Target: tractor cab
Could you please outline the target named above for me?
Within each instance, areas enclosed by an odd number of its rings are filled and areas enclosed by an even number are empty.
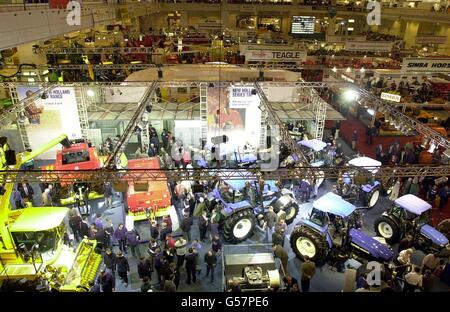
[[[355,206],[334,193],[330,192],[314,201],[312,211],[307,219],[303,219],[294,230],[290,238],[291,246],[295,253],[300,258],[306,256],[319,263],[323,263],[327,258],[331,251],[335,251],[339,254],[344,255],[348,258],[356,254],[365,258],[386,261],[390,261],[393,256],[392,250],[367,234],[360,230],[361,226],[361,218]]]
[[[415,195],[407,194],[396,199],[393,206],[387,211],[383,213],[381,217],[376,220],[374,225],[376,233],[385,238],[388,243],[392,244],[396,243],[409,234],[413,235],[414,243],[418,248],[426,251],[431,250],[439,250],[449,245],[448,238],[430,225],[429,225],[432,206],[428,203]]]
[[[312,167],[320,167],[325,165],[327,151],[326,149],[328,145],[324,142],[320,140],[316,139],[312,139],[308,140],[302,140],[297,142],[300,146],[303,153]]]
[[[69,209],[61,207],[31,207],[26,209],[16,210],[9,213],[8,224],[7,228],[10,238],[1,237],[4,244],[8,240],[12,245],[11,249],[4,247],[0,252],[1,266],[0,280],[4,281],[12,289],[20,288],[20,281],[26,279],[37,285],[44,279],[50,287],[58,291],[80,291],[87,290],[89,281],[94,279],[102,260],[101,255],[97,253],[95,240],[84,239],[79,245],[76,252],[70,247],[64,244],[64,235],[66,231],[65,219]]]
[[[347,169],[338,180],[337,185],[337,190],[338,194],[348,199],[362,202],[362,205],[372,209],[377,203],[380,195],[380,189],[381,183],[373,178],[373,175],[377,173],[382,163],[369,157],[358,157],[349,161]],[[357,174],[356,170],[351,169],[356,167],[357,168],[364,168],[371,175],[361,174]]]

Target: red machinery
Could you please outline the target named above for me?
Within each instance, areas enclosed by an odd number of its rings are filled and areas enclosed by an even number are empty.
[[[143,220],[147,219],[147,215],[146,211],[150,209],[153,217],[158,217],[171,215],[169,211],[172,208],[171,203],[171,197],[167,181],[155,181],[143,184],[146,189],[145,191],[137,190],[139,187],[132,182],[128,182],[127,201],[128,213],[133,216],[135,220]],[[159,158],[157,157],[150,157],[152,158],[133,159],[128,161],[128,169],[145,169],[149,170],[161,168]]]

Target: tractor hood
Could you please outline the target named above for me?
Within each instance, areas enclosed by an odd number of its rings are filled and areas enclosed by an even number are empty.
[[[431,226],[427,224],[426,224],[422,226],[420,230],[421,234],[430,239],[435,244],[439,246],[446,246],[449,242],[449,240],[440,232]]]
[[[371,255],[374,258],[379,260],[388,261],[392,260],[394,254],[392,250],[387,246],[381,243],[365,233],[360,230],[354,229],[350,229],[349,233],[352,244],[356,247],[365,251]]]

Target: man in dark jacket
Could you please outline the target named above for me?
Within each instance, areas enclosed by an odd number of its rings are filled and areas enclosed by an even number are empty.
[[[114,238],[118,241],[119,245],[119,249],[123,252],[127,253],[126,246],[126,238],[125,234],[127,233],[127,230],[122,223],[120,223],[114,232]]]
[[[213,250],[211,250],[207,252],[204,257],[204,261],[207,267],[206,272],[206,278],[211,272],[211,283],[215,282],[214,281],[214,269],[217,262],[217,257]]]
[[[110,271],[108,270],[103,269],[100,274],[98,278],[98,283],[100,284],[102,292],[113,292],[114,290],[114,278]]]
[[[160,232],[160,238],[159,236],[160,241],[164,242],[165,240],[166,242],[166,238],[169,233],[171,233],[171,229],[169,228],[165,222],[163,222],[161,231]]]
[[[95,283],[95,282],[96,281],[92,280],[90,281],[89,282],[89,292],[101,292],[101,288],[99,283]]]
[[[182,230],[184,238],[189,242],[191,241],[191,228],[193,224],[192,216],[191,218],[188,214],[184,214],[184,217],[182,221],[181,222],[180,229]]]
[[[87,218],[85,215],[82,219],[82,222],[80,227],[80,231],[82,238],[87,237],[89,237],[90,228],[87,222]]]
[[[117,257],[115,253],[109,248],[107,248],[105,252],[105,254],[103,258],[103,261],[105,265],[105,267],[111,271],[114,276],[115,274],[117,261]]]
[[[191,278],[194,283],[196,283],[196,254],[194,253],[192,248],[189,248],[188,253],[185,257],[185,267],[187,276],[187,280],[186,282],[187,284],[191,284]]]
[[[157,272],[158,284],[161,284],[161,278],[163,275],[163,262],[164,256],[160,248],[156,248],[156,253],[154,265],[156,272]]]
[[[79,215],[76,209],[75,208],[69,211],[69,225],[73,233],[74,237],[74,238],[77,242],[80,241],[80,236],[82,239],[81,228],[82,219]]]
[[[21,195],[23,199],[27,199],[30,203],[34,205],[33,199],[34,195],[34,190],[28,182],[27,180],[24,180],[23,183],[18,184],[17,188]]]
[[[147,292],[152,289],[150,282],[149,277],[145,276],[144,277],[142,280],[143,282],[141,286],[141,292]]]
[[[125,236],[127,245],[130,246],[132,254],[135,257],[140,257],[140,252],[139,248],[140,236],[138,232],[133,227],[133,229],[126,232]]]
[[[151,238],[155,239],[156,241],[159,237],[160,233],[159,234],[160,230],[159,225],[156,221],[152,221],[150,224],[150,234]]]
[[[122,279],[125,284],[125,287],[128,287],[128,272],[130,271],[129,264],[127,259],[121,251],[119,251],[117,257],[117,269],[119,277]]]
[[[281,262],[283,270],[284,275],[287,275],[288,273],[287,269],[288,261],[289,258],[287,252],[283,249],[284,248],[280,245],[273,244],[273,250],[275,257],[279,258]]]
[[[217,254],[218,253],[222,250],[222,243],[219,236],[217,235],[215,235],[212,240],[212,251]]]
[[[147,277],[147,279],[151,280],[151,274],[150,261],[144,257],[143,258],[141,255],[140,260],[137,266],[138,274],[140,279],[144,280],[145,277]]]

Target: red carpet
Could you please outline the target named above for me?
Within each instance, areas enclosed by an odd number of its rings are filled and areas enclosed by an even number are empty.
[[[347,120],[341,122],[340,129],[340,137],[346,141],[351,147],[351,141],[352,135],[354,130],[357,130],[358,136],[356,147],[359,152],[364,155],[368,157],[375,158],[375,149],[378,144],[382,144],[384,151],[387,151],[390,145],[397,141],[400,142],[400,146],[403,146],[407,143],[412,141],[413,137],[384,136],[374,137],[372,139],[372,145],[366,144],[366,126],[364,125],[358,120],[352,116],[346,116]]]
[[[403,146],[407,143],[412,141],[413,137],[384,136],[382,137],[373,137],[372,141],[372,145],[366,144],[366,126],[354,117],[349,115],[346,120],[341,122],[340,127],[340,138],[347,142],[351,147],[351,139],[354,130],[357,130],[358,136],[356,147],[360,153],[368,157],[375,158],[375,149],[378,144],[382,144],[384,151],[387,151],[390,145],[396,141],[400,142],[400,146]],[[432,223],[435,225],[444,219],[450,218],[450,200],[440,214],[438,209],[433,209],[432,214]]]

